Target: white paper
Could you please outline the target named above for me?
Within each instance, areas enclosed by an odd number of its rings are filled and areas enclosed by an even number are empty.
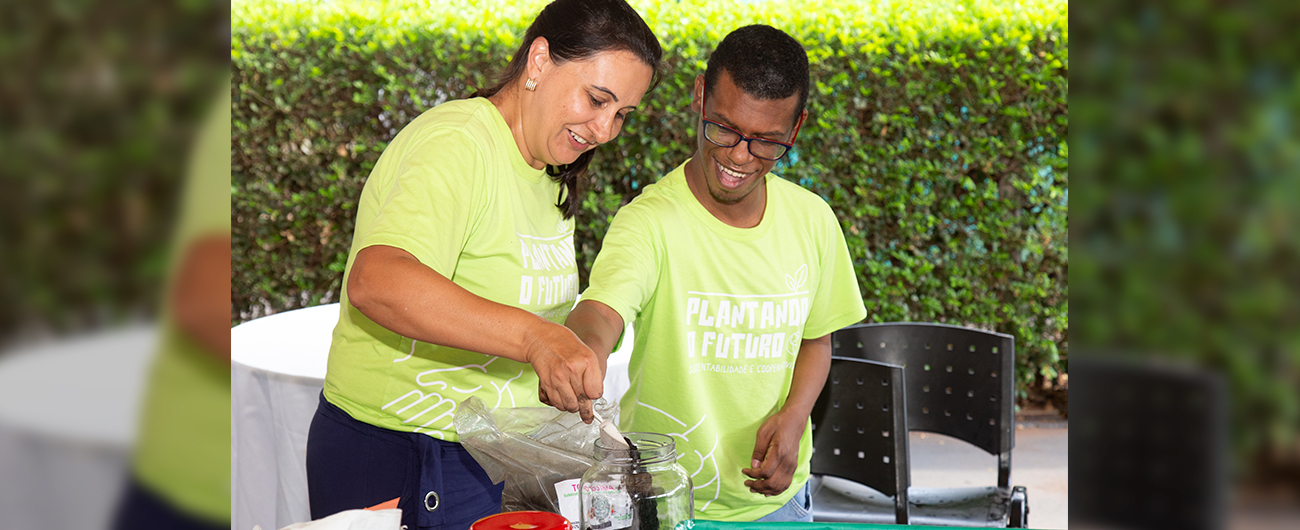
[[[579,487],[580,483],[580,479],[572,479],[558,482],[554,485],[558,498],[560,514],[570,522],[572,527],[576,527],[579,521],[581,511],[580,494]]]
[[[401,509],[367,510],[355,509],[341,512],[315,521],[298,523],[285,527],[281,530],[396,530],[400,529]]]

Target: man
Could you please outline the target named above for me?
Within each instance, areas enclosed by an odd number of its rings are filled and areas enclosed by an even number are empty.
[[[830,362],[830,332],[864,319],[865,310],[842,232],[829,206],[819,197],[768,172],[791,148],[808,113],[803,109],[809,90],[808,60],[801,45],[781,30],[755,24],[728,34],[711,56],[705,74],[695,79],[691,111],[700,113],[695,154],[617,213],[593,268],[590,287],[565,323],[600,356],[608,356],[627,321],[635,321],[636,339],[629,369],[631,387],[621,400],[621,429],[670,434],[676,442],[679,461],[693,477],[696,518],[718,520],[811,521],[807,483],[811,445],[809,415],[827,375]]]

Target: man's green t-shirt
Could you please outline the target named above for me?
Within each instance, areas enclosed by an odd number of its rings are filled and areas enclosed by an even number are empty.
[[[473,294],[492,301],[524,309],[554,322],[563,323],[577,296],[578,280],[574,255],[572,219],[565,220],[555,204],[561,185],[525,163],[501,114],[487,99],[450,101],[426,112],[405,127],[384,151],[364,187],[358,209],[354,238],[345,272],[340,319],[333,333],[324,391],[326,399],[360,421],[392,430],[424,433],[450,441],[459,440],[451,423],[457,405],[474,395],[492,407],[540,407],[537,376],[530,365],[504,358],[416,341],[385,329],[350,305],[346,283],[358,251],[375,244],[400,248]]]
[[[821,198],[776,176],[766,176],[767,204],[761,223],[747,230],[726,225],[711,215],[690,193],[683,168],[678,167],[617,213],[592,270],[591,285],[582,298],[604,302],[635,326],[635,342],[629,368],[630,388],[621,400],[621,430],[666,433],[675,439],[679,461],[692,476],[697,519],[748,521],[767,515],[784,505],[808,478],[811,452],[810,428],[806,426],[800,447],[800,463],[787,492],[770,498],[750,492],[744,484],[759,426],[785,403],[802,337],[818,338],[864,318],[865,310],[842,232],[832,211]]]

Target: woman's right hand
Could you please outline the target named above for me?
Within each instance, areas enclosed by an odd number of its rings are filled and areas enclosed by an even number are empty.
[[[525,348],[525,360],[532,365],[539,378],[539,398],[541,402],[567,412],[578,412],[585,423],[593,421],[592,402],[603,395],[603,362],[567,327],[544,320],[530,332]]]

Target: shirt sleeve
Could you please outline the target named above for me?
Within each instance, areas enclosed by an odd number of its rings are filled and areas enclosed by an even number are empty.
[[[659,268],[663,251],[661,233],[650,220],[647,213],[634,203],[621,208],[615,216],[590,273],[589,287],[583,294],[581,299],[599,301],[614,309],[623,319],[625,325],[634,321],[655,291],[659,280]]]
[[[175,245],[180,251],[197,237],[210,234],[230,235],[231,231],[230,199],[231,193],[231,104],[229,84],[198,132],[193,153],[188,163],[187,176],[181,196],[182,201]]]
[[[361,238],[360,248],[376,245],[386,245],[407,250],[421,262],[448,278],[453,277],[459,257],[475,221],[475,212],[482,212],[483,192],[486,177],[483,150],[469,136],[459,131],[450,130],[434,133],[414,141],[397,157],[393,181],[380,198],[377,215]]]
[[[836,218],[829,208],[823,205],[821,217],[825,229],[823,242],[820,277],[803,336],[810,339],[820,338],[846,326],[859,322],[865,318],[866,312],[857,279],[842,231]]]

